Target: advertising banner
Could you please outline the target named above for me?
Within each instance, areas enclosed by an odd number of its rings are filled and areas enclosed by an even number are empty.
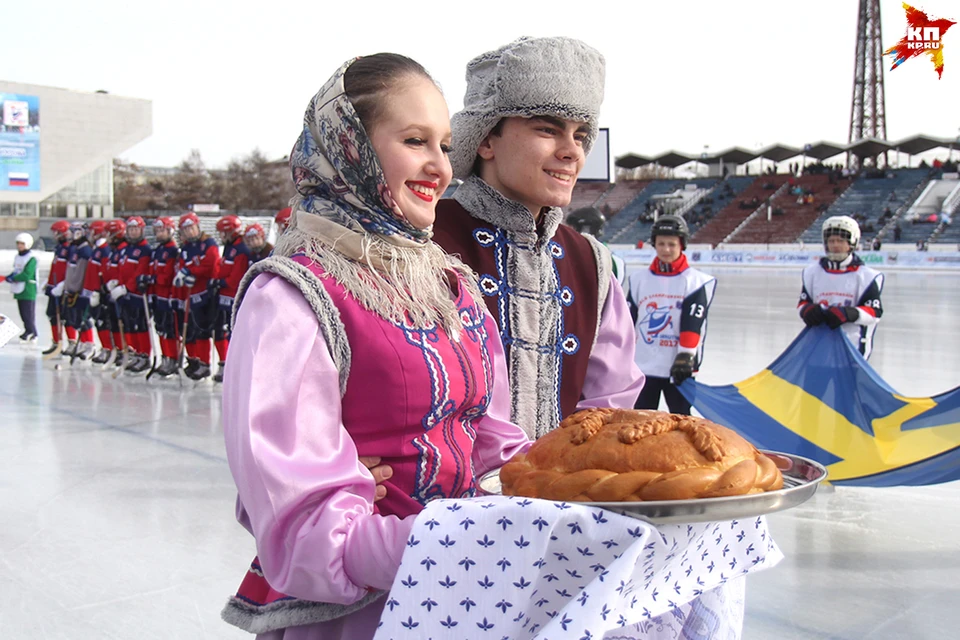
[[[35,192],[40,190],[40,141],[39,98],[35,96],[6,93],[0,93],[0,191],[26,191]]]
[[[692,248],[686,252],[689,263],[695,265],[731,267],[795,267],[799,268],[818,261],[822,256],[822,252],[778,250],[760,250],[706,249]],[[933,270],[960,270],[960,252],[894,251],[860,251],[857,254],[865,264],[878,268],[928,269]],[[649,265],[656,254],[652,246],[641,249],[618,250],[614,252],[631,268]]]

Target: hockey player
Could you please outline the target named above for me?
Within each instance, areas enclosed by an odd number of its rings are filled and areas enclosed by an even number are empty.
[[[61,296],[64,287],[63,283],[70,254],[70,240],[69,236],[70,224],[65,220],[58,220],[51,225],[57,245],[54,251],[54,256],[47,282],[44,288],[44,292],[48,297],[48,301],[46,313],[50,321],[53,341],[52,346],[42,352],[44,356],[55,354],[61,347],[61,327],[59,323],[63,322],[61,315]],[[76,336],[75,330],[68,328],[66,332],[69,340],[75,340]]]
[[[216,349],[219,356],[218,370],[214,377],[214,382],[222,382],[224,364],[226,360],[232,325],[233,304],[239,285],[251,262],[249,249],[244,241],[244,237],[241,233],[242,223],[236,215],[227,215],[218,220],[216,227],[223,245],[223,251],[218,278],[210,280],[208,286],[213,296],[218,297],[218,308],[214,336]]]
[[[126,237],[126,222],[121,219],[109,220],[107,225],[108,241],[110,248],[110,254],[102,275],[104,285],[99,297],[100,304],[106,304],[106,314],[109,321],[113,344],[116,350],[116,355],[113,362],[118,367],[125,363],[124,347],[126,327],[120,328],[120,306],[111,300],[109,283],[115,281],[118,285],[121,277],[121,267],[127,246]]]
[[[112,301],[118,304],[124,321],[124,327],[128,349],[133,352],[133,358],[125,368],[132,373],[141,373],[149,367],[151,352],[149,329],[143,294],[138,288],[138,278],[148,274],[151,256],[151,250],[144,236],[145,222],[141,216],[133,216],[126,219],[126,236],[127,244],[120,262],[119,277],[108,281],[109,294]]]
[[[143,285],[153,297],[153,305],[154,321],[161,348],[162,361],[155,373],[163,378],[176,372],[179,366],[177,313],[174,301],[173,280],[178,268],[178,262],[180,250],[174,240],[176,223],[172,217],[161,217],[152,222],[157,243],[153,252],[149,275],[141,277]]]
[[[179,288],[179,298],[184,301],[183,313],[187,315],[185,342],[188,363],[183,372],[192,379],[198,380],[210,377],[210,341],[217,311],[217,301],[207,290],[208,280],[218,278],[220,257],[216,241],[201,231],[198,216],[190,211],[179,218],[179,231],[182,245],[178,263],[178,271],[173,280],[173,286]]]
[[[257,223],[253,223],[247,227],[244,233],[244,242],[250,252],[250,263],[255,263],[269,256],[273,250],[273,245],[267,242],[265,233],[261,225]]]
[[[88,239],[93,247],[84,278],[82,296],[88,309],[89,318],[94,322],[102,348],[90,361],[96,364],[105,364],[110,360],[113,350],[119,348],[119,344],[114,345],[111,333],[111,321],[107,309],[110,305],[101,305],[101,292],[106,284],[105,274],[112,251],[112,247],[108,241],[108,221],[96,220],[90,223],[88,230]]]
[[[87,230],[81,222],[70,223],[70,249],[64,279],[64,288],[61,300],[61,308],[64,322],[68,329],[79,334],[79,339],[65,355],[82,359],[93,356],[96,349],[93,339],[92,323],[88,317],[89,298],[82,296],[87,268],[92,255],[92,248],[87,238]]]
[[[289,225],[292,213],[292,209],[290,207],[286,207],[278,212],[275,217],[275,222],[278,227],[278,235],[283,233]]]
[[[823,241],[826,254],[818,263],[807,266],[802,272],[802,290],[798,304],[799,314],[808,327],[826,324],[832,329],[843,328],[843,332],[866,359],[870,356],[877,324],[883,312],[880,298],[884,281],[884,275],[865,265],[855,252],[860,238],[860,231],[857,222],[849,216],[832,216],[825,221],[822,228]]]
[[[648,269],[638,270],[629,275],[627,297],[634,320],[637,335],[635,361],[646,376],[646,383],[636,402],[636,409],[658,409],[662,392],[671,413],[689,415],[691,406],[676,387],[695,374],[702,362],[708,312],[716,287],[715,278],[689,266],[684,252],[690,229],[679,216],[663,215],[653,224],[651,239],[657,254]]]

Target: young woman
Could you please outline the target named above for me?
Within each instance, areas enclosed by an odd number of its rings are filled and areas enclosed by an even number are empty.
[[[273,256],[255,264],[239,287],[234,331],[225,371],[223,420],[229,462],[238,490],[237,518],[255,536],[259,558],[224,612],[225,619],[265,638],[372,638],[416,514],[432,499],[474,496],[478,475],[501,465],[529,442],[523,432],[509,421],[509,396],[503,351],[495,323],[487,313],[471,272],[430,240],[437,200],[451,181],[449,115],[441,92],[420,64],[397,54],[378,54],[345,63],[310,102],[290,163],[297,190],[289,229],[280,236]],[[382,499],[375,503],[375,481],[359,457],[379,457],[394,470]]]

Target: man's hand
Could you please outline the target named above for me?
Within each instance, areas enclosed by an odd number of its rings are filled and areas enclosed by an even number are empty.
[[[803,322],[809,327],[813,327],[822,324],[825,320],[823,309],[817,303],[808,303],[807,307],[802,310],[801,315]]]
[[[859,317],[859,311],[856,307],[848,306],[830,306],[824,314],[825,318],[824,321],[831,329],[835,329],[846,323],[855,322]]]
[[[381,465],[381,458],[374,456],[361,456],[359,459],[360,463],[367,467],[370,471],[376,484],[375,502],[385,497],[387,492],[386,488],[382,483],[393,476],[393,469],[388,465]]]
[[[680,385],[685,380],[693,376],[695,365],[695,358],[693,354],[689,353],[678,353],[672,366],[670,372],[672,378],[675,385]]]

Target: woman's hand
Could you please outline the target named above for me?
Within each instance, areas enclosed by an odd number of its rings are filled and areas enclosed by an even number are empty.
[[[376,484],[375,501],[379,500],[386,496],[386,488],[382,483],[392,477],[393,469],[388,465],[380,465],[381,458],[376,456],[360,456],[359,461],[370,470]]]

